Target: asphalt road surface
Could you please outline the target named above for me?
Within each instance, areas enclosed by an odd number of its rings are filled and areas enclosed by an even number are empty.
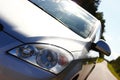
[[[107,62],[105,61],[101,62],[103,63],[97,63],[94,69],[91,73],[87,79],[88,80],[117,80],[115,76],[110,72],[107,66]]]
[[[105,61],[104,61],[101,63],[94,64],[88,65],[83,67],[83,71],[81,72],[80,73],[79,78],[78,76],[78,80],[117,80],[115,76],[114,78],[114,76],[109,70],[107,66],[107,62]],[[89,75],[89,70],[91,72]],[[90,70],[93,69],[92,71]],[[81,73],[82,73],[82,74],[81,75]],[[84,75],[83,76],[83,74],[84,74]],[[85,77],[86,76],[88,77]]]

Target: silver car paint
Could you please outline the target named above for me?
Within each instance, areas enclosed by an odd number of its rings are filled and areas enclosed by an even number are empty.
[[[28,43],[33,42],[48,43],[56,45],[64,48],[70,51],[73,55],[75,59],[84,58],[86,58],[89,50],[90,45],[93,39],[98,28],[98,27],[95,28],[94,31],[88,38],[84,39],[67,28],[63,25],[47,14],[46,13],[35,6],[28,1],[26,0],[3,0],[5,1],[0,1],[0,20],[3,24],[4,28],[4,32],[0,32],[0,41],[0,50],[0,79],[4,80],[8,80],[8,78],[12,80],[28,80],[26,79],[33,80],[48,80],[53,77],[55,77],[55,75],[53,74],[38,68],[30,64],[18,59],[13,57],[8,54],[6,54],[7,50],[9,50],[19,45],[24,44],[21,42]],[[75,72],[73,73],[69,76],[66,75],[66,77],[72,77],[74,73],[75,73],[78,71],[76,70],[71,70],[71,73],[72,71]],[[99,21],[96,20],[96,26],[99,26]],[[6,32],[11,35],[8,36],[5,32]],[[82,65],[77,65],[75,66],[79,67]]]

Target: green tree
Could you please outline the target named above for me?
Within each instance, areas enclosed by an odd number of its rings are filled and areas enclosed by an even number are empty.
[[[120,76],[120,55],[116,60],[112,60],[110,63],[113,67],[118,75]]]
[[[72,0],[74,1],[86,10],[94,16],[96,15],[97,9],[100,3],[100,0]]]
[[[105,39],[103,35],[104,31],[105,33],[105,19],[103,19],[103,12],[96,12],[96,13],[95,17],[101,21],[102,30],[101,31],[101,39],[102,39],[106,40]]]

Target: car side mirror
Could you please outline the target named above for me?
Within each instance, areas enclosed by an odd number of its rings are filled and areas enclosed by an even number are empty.
[[[111,52],[109,45],[105,42],[105,41],[101,40],[96,43],[92,43],[92,49],[96,51],[104,54],[108,56],[110,56]]]

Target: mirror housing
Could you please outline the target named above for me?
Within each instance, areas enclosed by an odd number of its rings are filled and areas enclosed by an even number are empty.
[[[96,43],[92,43],[92,49],[96,51],[104,54],[108,56],[110,56],[111,52],[110,48],[106,42],[102,40],[101,40]]]

